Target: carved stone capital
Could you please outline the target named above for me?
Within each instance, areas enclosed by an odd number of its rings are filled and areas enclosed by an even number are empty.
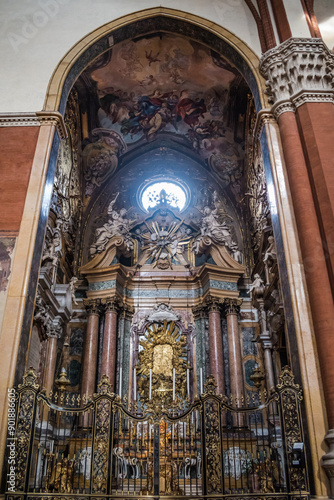
[[[240,308],[242,303],[242,299],[237,299],[225,298],[223,302],[223,306],[225,315],[233,314],[237,314],[240,312]]]
[[[205,306],[202,304],[195,306],[192,309],[193,315],[195,320],[202,318],[207,316]]]
[[[283,113],[287,112],[291,112],[295,113],[296,109],[294,104],[289,100],[284,100],[282,101],[277,101],[272,108],[272,110],[276,119],[278,119]]]
[[[221,299],[219,299],[210,295],[208,295],[205,300],[204,303],[206,309],[209,313],[212,312],[221,312],[222,308],[222,304],[223,306]]]
[[[110,297],[101,299],[101,304],[103,307],[105,312],[119,312],[123,305],[122,300],[117,296],[113,296],[115,297]]]
[[[98,315],[100,311],[100,307],[101,301],[100,299],[84,299],[83,302],[88,314],[91,315],[95,314]]]
[[[334,87],[334,55],[326,46],[322,39],[310,38],[291,38],[278,46],[266,52],[262,57],[260,63],[260,72],[266,80],[267,92],[269,97],[269,101],[273,104],[279,101],[288,100],[296,94],[302,91],[312,92],[317,91],[331,93]]]
[[[259,140],[262,134],[263,129],[266,123],[275,122],[275,118],[271,110],[265,109],[262,110],[257,113],[256,121],[254,127],[253,134],[256,140]]]
[[[48,338],[54,338],[58,339],[61,337],[63,329],[60,323],[57,324],[51,323],[47,325],[46,330],[46,334]]]
[[[133,316],[135,312],[135,311],[134,307],[129,305],[125,303],[122,303],[121,307],[120,305],[119,313],[121,317],[131,319]]]

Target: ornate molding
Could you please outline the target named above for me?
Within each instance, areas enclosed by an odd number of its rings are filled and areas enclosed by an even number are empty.
[[[151,311],[145,316],[146,321],[155,322],[160,322],[165,320],[170,321],[180,321],[182,316],[178,313],[174,311],[173,307],[163,302],[161,302],[161,303],[153,307]]]
[[[40,122],[40,125],[51,125],[55,126],[58,133],[60,139],[66,139],[67,137],[67,131],[63,116],[58,112],[54,111],[41,111],[36,113],[37,116]]]
[[[120,311],[123,305],[123,303],[120,297],[116,296],[112,297],[110,297],[101,299],[101,304],[104,308],[105,312],[116,312],[116,313]]]
[[[312,90],[314,91],[302,91],[295,94],[291,97],[291,99],[295,107],[297,108],[307,102],[319,103],[320,102],[330,102],[334,103],[334,91]]]
[[[60,113],[55,111],[51,112],[42,111],[34,113],[32,112],[12,113],[0,114],[0,127],[23,127],[34,126],[51,125],[55,126],[58,133],[60,139],[64,139],[67,138],[67,133],[65,123],[63,117]]]
[[[205,305],[201,304],[193,307],[192,308],[193,315],[195,320],[207,317]]]
[[[94,315],[99,315],[100,309],[101,300],[99,299],[83,299],[84,305],[88,314],[91,315],[96,314]]]
[[[259,140],[262,134],[263,129],[266,123],[273,122],[275,122],[275,118],[271,110],[267,109],[261,109],[257,114],[255,123],[253,131],[253,135],[256,140]]]
[[[334,85],[334,56],[321,39],[297,38],[291,38],[278,46],[266,52],[262,57],[260,64],[260,71],[266,80],[267,93],[272,104],[282,101],[290,100],[294,96],[300,93],[313,94],[318,93],[318,99],[323,99],[328,100],[328,95],[333,93]]]
[[[273,104],[272,111],[276,119],[277,120],[283,113],[287,112],[291,112],[295,113],[295,105],[289,100],[284,100],[282,101],[277,101],[274,105]]]
[[[48,325],[46,329],[46,334],[48,338],[52,338],[59,339],[61,336],[63,332],[63,329],[61,324],[57,323],[57,324],[52,323]]]
[[[237,314],[240,312],[240,308],[242,304],[243,300],[241,299],[237,299],[225,298],[223,302],[223,304],[225,315],[232,314]]]
[[[217,298],[210,295],[208,295],[205,299],[204,304],[206,309],[209,313],[212,312],[221,312],[223,304],[223,302],[222,300]]]

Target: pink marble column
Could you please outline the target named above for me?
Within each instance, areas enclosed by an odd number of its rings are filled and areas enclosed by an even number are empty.
[[[104,331],[103,344],[101,368],[101,378],[104,374],[108,376],[111,387],[111,391],[115,392],[115,380],[116,360],[117,352],[116,348],[117,338],[117,318],[118,302],[114,299],[108,299],[104,302],[105,306],[105,318]]]
[[[88,312],[88,319],[86,333],[84,350],[83,371],[81,386],[81,396],[84,397],[90,396],[95,392],[96,373],[97,363],[98,341],[99,317],[99,305],[100,301],[96,299],[97,300],[90,300],[85,303],[86,308]]]
[[[214,377],[217,384],[217,394],[225,395],[224,365],[223,360],[222,330],[221,329],[221,316],[220,312],[221,306],[218,300],[211,299],[208,306],[209,326],[209,343],[210,365],[210,374]]]
[[[242,301],[241,299],[224,299],[224,305],[227,322],[228,341],[229,353],[230,380],[231,388],[231,395],[236,396],[239,401],[243,393],[243,371],[239,333],[238,320],[238,315]]]
[[[46,390],[46,394],[49,395],[51,390],[53,389],[56,364],[57,356],[57,345],[60,334],[59,330],[51,325],[51,326],[47,331],[47,335],[46,360],[44,373],[43,380],[43,386]]]

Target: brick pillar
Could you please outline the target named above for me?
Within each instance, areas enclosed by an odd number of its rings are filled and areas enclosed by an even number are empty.
[[[334,366],[333,333],[334,316],[333,299],[320,230],[307,168],[294,112],[289,111],[280,115],[278,120],[288,176],[293,202],[304,266],[305,275],[307,283],[311,310],[316,335],[319,360],[322,376],[329,424],[330,428],[334,428]]]

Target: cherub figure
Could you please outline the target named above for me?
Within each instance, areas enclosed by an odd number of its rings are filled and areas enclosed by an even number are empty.
[[[70,281],[69,284],[70,289],[71,293],[72,300],[75,305],[78,305],[78,303],[76,299],[75,293],[76,289],[76,286],[75,286],[78,281],[78,278],[75,276],[73,276]]]
[[[90,248],[90,253],[92,257],[97,253],[104,251],[107,244],[112,237],[117,236],[123,236],[128,250],[133,249],[133,243],[129,233],[130,231],[130,226],[136,221],[125,218],[127,210],[123,208],[118,212],[113,208],[119,194],[119,192],[109,204],[108,209],[108,221],[100,228],[96,229],[95,237],[95,241]]]

